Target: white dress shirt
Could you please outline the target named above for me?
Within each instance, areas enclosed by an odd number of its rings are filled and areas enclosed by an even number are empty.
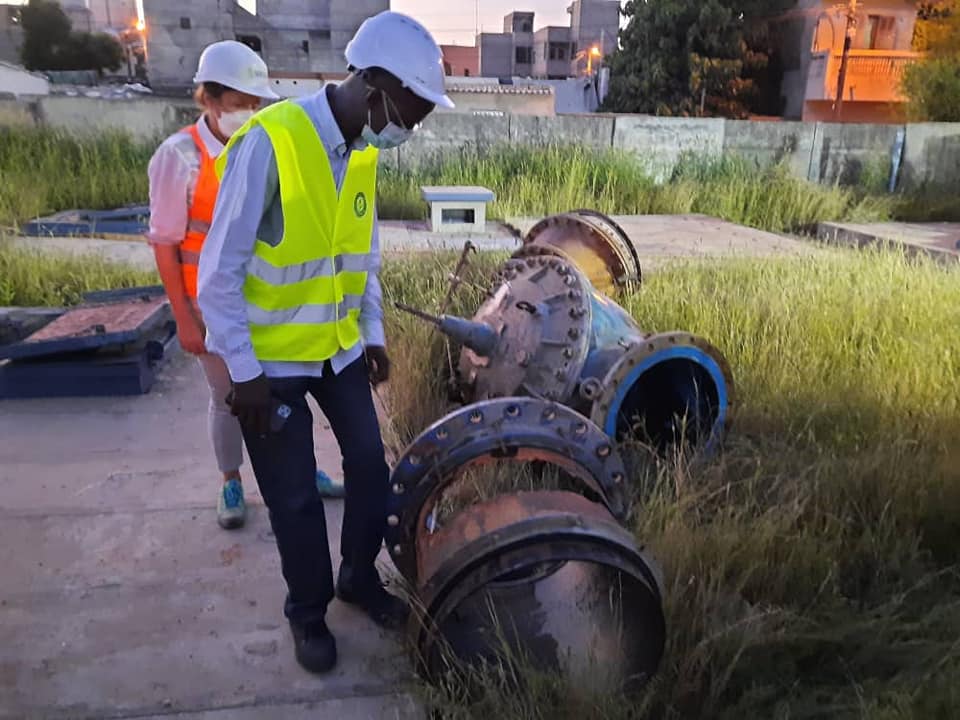
[[[200,154],[191,135],[184,132],[178,132],[167,138],[154,153],[148,166],[150,215],[150,224],[147,236],[150,243],[156,245],[178,245],[184,240],[187,230],[189,209],[192,204],[200,170]],[[209,155],[214,159],[222,152],[224,145],[215,137],[202,116],[196,123],[201,139]]]
[[[283,236],[283,219],[276,162],[271,143],[262,127],[255,126],[232,148],[222,180],[211,227],[204,244],[199,265],[198,286],[199,305],[207,328],[206,348],[224,358],[234,382],[246,382],[263,373],[271,377],[322,376],[324,362],[259,362],[252,347],[243,288],[256,240],[276,245]],[[364,345],[384,345],[382,293],[378,277],[381,257],[375,212],[368,275],[359,318],[361,342],[336,354],[330,361],[335,374],[362,356]],[[293,100],[303,107],[314,124],[328,157],[338,191],[342,186],[351,151],[366,147],[362,141],[349,148],[329,107],[326,86],[316,94]]]

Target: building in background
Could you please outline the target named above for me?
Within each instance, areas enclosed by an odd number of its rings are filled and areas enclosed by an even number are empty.
[[[452,112],[478,115],[519,115],[552,116],[556,114],[555,94],[553,88],[547,85],[533,84],[500,84],[496,80],[484,82],[467,82],[456,79],[447,82],[447,93],[456,105],[455,110],[445,110],[439,107],[437,112]]]
[[[135,25],[139,18],[136,0],[61,0],[61,4],[68,10],[72,9],[83,8],[88,10],[91,17],[92,31],[101,32],[112,30],[118,30]]]
[[[479,53],[477,46],[451,45],[440,45],[443,54],[444,68],[446,76],[469,77],[474,77],[480,74],[479,70],[480,66]]]
[[[147,65],[150,84],[157,89],[177,92],[189,89],[202,50],[208,45],[219,40],[234,39],[245,43],[261,55],[275,77],[285,87],[294,88],[293,81],[316,79],[323,74],[345,71],[344,49],[363,20],[388,8],[390,0],[275,0],[200,2],[188,0],[143,0],[147,41]]]
[[[620,0],[576,0],[567,8],[571,18],[569,27],[551,26],[535,30],[535,13],[516,11],[505,16],[503,33],[480,33],[476,42],[479,57],[480,73],[486,77],[528,77],[544,79],[557,79],[583,75],[596,70],[596,63],[618,47],[620,12]],[[597,48],[591,57],[590,48]]]
[[[574,46],[571,41],[571,28],[559,26],[548,26],[536,31],[533,38],[533,68],[532,77],[546,79],[562,79],[570,76]]]
[[[620,2],[616,0],[574,0],[567,10],[571,17],[570,24],[570,34],[573,52],[573,75],[583,75],[590,65],[614,52],[618,47],[620,15]],[[599,53],[590,53],[595,47]]]
[[[20,23],[20,6],[0,4],[0,62],[20,64],[20,53],[23,43],[23,33]]]
[[[861,122],[899,122],[905,117],[905,98],[899,89],[904,69],[920,55],[911,49],[917,14],[916,4],[910,0],[859,0],[852,18],[848,18],[849,4],[817,0],[800,0],[796,6],[775,21],[783,75],[781,86],[784,118],[795,120]],[[843,88],[843,101],[838,115],[835,110],[845,38],[849,27],[851,39]]]

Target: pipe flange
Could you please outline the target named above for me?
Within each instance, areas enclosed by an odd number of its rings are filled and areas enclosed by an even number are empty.
[[[424,431],[407,449],[392,473],[387,508],[386,543],[394,562],[404,576],[411,580],[416,577],[418,565],[416,544],[417,532],[425,520],[426,511],[439,494],[456,476],[457,471],[470,465],[502,459],[528,462],[540,460],[559,466],[595,491],[612,514],[621,520],[626,515],[625,468],[608,437],[591,421],[564,405],[525,397],[514,397],[480,402],[460,409],[446,416]]]
[[[524,394],[549,400],[565,401],[573,395],[589,351],[592,317],[591,291],[586,278],[560,256],[538,255],[510,261],[500,284],[493,288],[472,319],[491,326],[498,335],[498,343],[492,355],[481,357],[466,347],[461,353],[459,367],[463,394],[468,402]]]
[[[603,380],[603,393],[594,401],[590,411],[591,420],[614,440],[618,440],[618,415],[620,407],[628,392],[641,375],[660,363],[669,360],[686,360],[701,366],[716,386],[717,396],[716,418],[704,444],[704,450],[709,453],[716,449],[729,430],[735,405],[735,390],[731,369],[724,355],[714,346],[702,338],[685,332],[667,332],[648,336],[630,347],[610,368]]]

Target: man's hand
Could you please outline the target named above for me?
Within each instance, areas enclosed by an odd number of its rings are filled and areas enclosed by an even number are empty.
[[[365,349],[370,381],[374,387],[388,380],[390,373],[390,361],[385,348],[381,346],[370,346]]]
[[[180,346],[186,352],[195,355],[202,355],[207,353],[205,345],[205,329],[202,323],[193,311],[189,308],[176,317],[177,335]]]
[[[270,419],[271,401],[270,384],[264,373],[252,380],[240,383],[233,383],[231,392],[227,400],[233,415],[237,417],[242,426],[263,436],[270,432]]]

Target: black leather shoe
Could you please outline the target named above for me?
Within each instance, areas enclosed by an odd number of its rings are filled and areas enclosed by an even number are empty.
[[[410,610],[408,605],[400,598],[390,593],[378,582],[361,592],[352,585],[350,571],[341,566],[336,587],[336,596],[343,602],[354,605],[365,612],[377,625],[385,629],[394,630],[402,628],[408,619]]]
[[[299,664],[309,672],[319,674],[325,673],[333,669],[337,660],[337,651],[335,638],[330,632],[323,620],[307,625],[290,624],[295,646],[295,656]]]

